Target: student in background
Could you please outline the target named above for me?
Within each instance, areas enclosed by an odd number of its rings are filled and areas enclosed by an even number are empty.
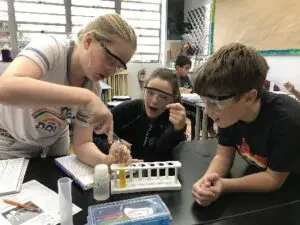
[[[191,93],[193,89],[193,87],[190,79],[188,76],[188,71],[190,70],[192,63],[191,65],[191,60],[185,55],[179,55],[176,60],[175,63],[175,72],[177,77],[180,93]],[[184,105],[184,106],[186,110],[186,115],[189,120],[190,118],[191,124],[191,139],[194,139],[195,133],[196,110],[195,107],[185,104]]]
[[[134,30],[117,14],[109,14],[95,18],[78,33],[78,41],[66,40],[60,41],[49,35],[43,35],[31,41],[13,61],[0,78],[0,158],[27,157],[25,158],[50,155],[66,155],[69,148],[69,136],[68,132],[69,124],[73,118],[75,122],[73,146],[73,151],[80,160],[92,166],[101,163],[111,163],[119,161],[119,158],[109,157],[98,149],[92,140],[93,129],[98,132],[108,134],[110,143],[112,139],[113,123],[112,114],[99,97],[96,82],[114,74],[121,69],[126,69],[126,64],[132,56],[136,49],[136,36]]]
[[[191,81],[189,77],[188,76],[188,72],[191,68],[192,64],[191,60],[186,56],[181,55],[177,57],[175,65],[176,73],[177,78],[179,82],[179,85],[180,93],[192,93],[193,91],[193,86]],[[195,107],[185,104],[184,105],[185,109],[186,107],[187,116],[191,121],[191,138],[193,139],[195,135],[195,123],[196,111]],[[216,135],[213,126],[213,120],[210,118],[208,118],[208,122],[207,129],[208,127],[208,132],[213,138]],[[201,119],[203,115],[201,113]]]
[[[179,88],[181,93],[191,93],[193,90],[193,86],[191,81],[189,77],[188,76],[188,72],[190,69],[192,64],[190,59],[186,56],[182,55],[179,55],[176,60],[175,65],[176,74],[179,82]]]
[[[195,91],[205,100],[207,113],[215,122],[220,127],[216,154],[203,177],[193,185],[192,193],[197,203],[203,206],[209,205],[223,193],[236,192],[269,192],[279,189],[291,172],[300,172],[300,143],[299,139],[300,127],[300,104],[294,99],[287,96],[264,91],[263,86],[269,67],[263,56],[254,49],[237,43],[224,46],[211,56],[205,64],[196,72]],[[236,151],[249,163],[256,167],[258,172],[238,178],[225,178],[233,164]]]
[[[170,160],[172,155],[171,153],[174,147],[180,142],[185,140],[186,118],[184,107],[180,103],[180,94],[176,77],[170,70],[164,69],[156,69],[145,83],[143,100],[141,99],[127,101],[113,108],[112,112],[114,120],[114,128],[115,132],[123,141],[131,152],[132,158],[141,159],[145,161],[153,161]],[[94,141],[98,148],[107,153],[110,150],[117,147],[117,144],[110,146],[104,136],[94,134]]]
[[[284,87],[299,100],[300,100],[300,93],[296,88],[295,90],[294,84],[289,81],[285,81],[284,83]]]

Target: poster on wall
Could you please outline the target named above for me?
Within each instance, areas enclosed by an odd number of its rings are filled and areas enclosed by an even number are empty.
[[[299,15],[300,4],[300,0],[262,0],[258,1],[248,0],[213,0],[212,5],[211,31],[210,42],[211,52],[214,52],[222,46],[232,42],[238,42],[252,46],[259,50],[263,55],[300,55],[300,13]]]

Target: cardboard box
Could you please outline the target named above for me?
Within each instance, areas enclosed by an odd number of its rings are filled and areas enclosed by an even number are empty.
[[[170,43],[171,59],[176,59],[181,52],[181,42],[172,42]]]

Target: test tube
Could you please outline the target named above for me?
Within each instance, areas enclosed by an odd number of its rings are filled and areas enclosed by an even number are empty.
[[[60,215],[61,221],[61,225],[73,225],[73,220],[72,205],[71,186],[72,181],[71,179],[67,177],[63,177],[58,180],[58,185],[59,203]]]
[[[119,187],[122,188],[126,188],[126,178],[125,167],[124,169],[125,165],[124,164],[120,164],[119,167],[120,168],[119,173]]]

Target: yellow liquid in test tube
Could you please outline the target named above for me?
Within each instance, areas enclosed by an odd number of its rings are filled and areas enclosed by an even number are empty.
[[[119,174],[119,187],[122,188],[126,188],[126,175],[124,167],[125,166],[124,164],[120,164],[119,169],[120,167]]]

